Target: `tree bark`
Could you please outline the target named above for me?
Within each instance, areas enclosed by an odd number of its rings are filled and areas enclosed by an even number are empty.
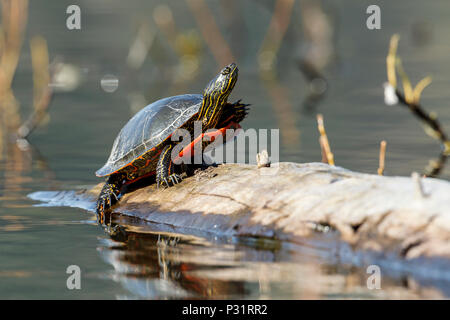
[[[167,189],[157,189],[153,184],[125,194],[113,211],[151,222],[165,224],[186,230],[216,233],[221,235],[265,237],[294,241],[318,232],[335,232],[355,249],[389,252],[393,252],[404,258],[429,257],[450,257],[450,183],[439,179],[412,177],[389,177],[359,173],[321,163],[298,164],[294,163],[277,163],[267,167],[258,168],[253,165],[221,165],[198,172],[177,185]],[[56,205],[68,205],[93,210],[101,184],[91,189],[77,192],[35,193],[29,197]]]

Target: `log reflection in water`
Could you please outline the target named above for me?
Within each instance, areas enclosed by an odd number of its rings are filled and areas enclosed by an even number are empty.
[[[212,298],[217,299],[259,298],[266,299],[316,299],[340,296],[367,298],[394,298],[398,297],[417,298],[442,298],[442,294],[438,289],[422,287],[412,278],[393,279],[387,274],[383,275],[383,290],[373,290],[369,292],[366,287],[367,275],[364,271],[342,262],[336,253],[328,252],[326,248],[339,246],[331,239],[329,243],[319,242],[314,238],[302,240],[302,244],[284,243],[279,241],[253,237],[237,239],[202,237],[191,235],[175,233],[171,226],[143,222],[135,219],[114,213],[108,217],[110,224],[105,228],[111,241],[102,242],[98,249],[101,257],[114,268],[111,278],[122,285],[128,292],[120,298],[172,299]]]
[[[217,260],[224,257],[217,257],[217,252],[212,248],[208,248],[200,238],[166,233],[142,232],[131,231],[125,227],[113,224],[108,227],[110,237],[114,241],[109,248],[102,248],[99,252],[106,262],[112,265],[115,270],[114,279],[119,282],[133,294],[143,298],[174,298],[207,297],[216,298],[232,296],[244,296],[248,294],[243,281],[231,281],[209,278],[202,275],[202,270],[228,268],[232,265],[217,265]],[[234,256],[234,251],[228,253]]]

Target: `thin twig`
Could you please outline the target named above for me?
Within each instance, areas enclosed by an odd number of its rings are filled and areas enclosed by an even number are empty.
[[[281,131],[283,143],[291,147],[297,146],[300,139],[300,131],[296,123],[296,117],[292,103],[289,97],[289,90],[280,81],[276,71],[277,66],[276,61],[280,47],[290,25],[295,1],[293,0],[276,0],[274,6],[271,20],[258,53],[259,73],[263,84],[268,94],[272,101],[272,105],[275,110],[274,114],[276,115],[278,123],[285,129]]]
[[[33,93],[34,97],[33,101],[34,107],[33,113],[29,117],[19,128],[17,132],[18,138],[26,139],[32,132],[35,128],[39,126],[46,117],[48,113],[48,109],[51,101],[53,91],[49,84],[51,81],[51,77],[49,69],[49,60],[47,43],[44,38],[36,37],[31,40],[30,46],[31,50],[33,72],[33,80],[34,88]]]
[[[385,167],[385,163],[386,147],[387,142],[384,140],[382,141],[381,141],[380,145],[379,162],[378,175],[383,175]]]
[[[221,31],[214,18],[214,16],[207,5],[204,0],[185,0],[194,17],[206,43],[211,51],[217,63],[221,66],[226,65],[236,60],[233,56],[231,47],[227,43]]]
[[[395,90],[395,94],[401,104],[405,106],[418,118],[425,124],[425,132],[434,138],[440,141],[442,146],[442,150],[439,159],[432,163],[431,167],[427,168],[426,176],[435,177],[440,173],[444,166],[447,158],[450,153],[450,141],[446,133],[434,114],[425,111],[420,104],[420,99],[422,91],[431,83],[431,77],[426,77],[420,81],[415,88],[412,88],[410,81],[405,72],[397,55],[397,50],[399,38],[398,34],[391,37],[389,52],[386,60],[387,68],[387,75],[389,83]],[[404,91],[403,93],[398,89],[397,84],[396,72],[398,72],[402,81]]]
[[[334,160],[334,156],[331,150],[327,136],[324,125],[323,116],[320,114],[317,115],[318,128],[320,135],[319,142],[321,146],[322,152],[322,159],[326,159],[329,165],[335,165]]]
[[[269,26],[258,54],[258,60],[260,72],[262,77],[269,80],[275,77],[275,73],[276,61],[279,49],[281,48],[281,44],[290,24],[295,0],[276,0],[274,6],[273,12]]]

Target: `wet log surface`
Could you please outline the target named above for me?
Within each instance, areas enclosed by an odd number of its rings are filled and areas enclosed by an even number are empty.
[[[150,222],[158,223],[181,229],[188,233],[213,233],[223,236],[244,236],[265,237],[291,241],[319,232],[336,232],[342,240],[350,244],[353,248],[378,252],[389,252],[406,259],[427,257],[450,258],[450,183],[439,179],[402,177],[388,177],[358,173],[321,163],[298,164],[294,163],[282,163],[261,168],[251,165],[222,165],[207,168],[184,180],[179,185],[166,189],[156,189],[154,184],[126,193],[113,211]],[[90,189],[74,192],[62,192],[47,194],[38,192],[31,195],[33,199],[44,201],[54,205],[67,205],[93,210],[101,184]]]

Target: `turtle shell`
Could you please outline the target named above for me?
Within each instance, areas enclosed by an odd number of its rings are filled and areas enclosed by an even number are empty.
[[[193,116],[198,113],[200,107],[204,96],[197,94],[186,94],[162,99],[152,103],[144,108],[134,115],[120,131],[113,144],[112,151],[107,161],[103,167],[96,171],[96,175],[100,177],[109,175],[121,169],[131,163],[136,159],[164,142],[175,130],[179,128]]]

